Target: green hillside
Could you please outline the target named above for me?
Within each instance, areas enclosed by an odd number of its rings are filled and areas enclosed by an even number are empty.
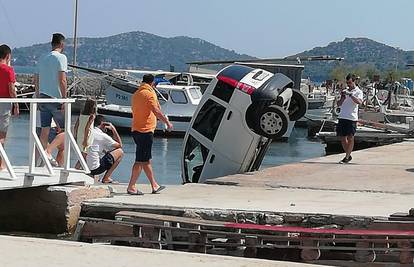
[[[304,76],[309,76],[315,80],[323,80],[328,78],[333,68],[339,66],[343,66],[349,68],[355,68],[362,67],[380,71],[385,71],[396,68],[401,69],[406,69],[405,65],[410,62],[414,62],[414,51],[406,51],[389,46],[366,38],[346,38],[340,42],[333,42],[324,47],[317,47],[294,56],[311,56],[328,55],[336,57],[344,57],[345,59],[340,62],[313,62],[305,64],[305,69]]]
[[[177,37],[167,38],[143,32],[136,31],[102,38],[79,38],[77,65],[103,69],[123,68],[138,69],[158,69],[169,70],[172,65],[177,72],[187,70],[186,62],[193,61],[225,60],[242,59],[253,59],[251,56],[239,54],[234,51],[222,48],[201,39],[181,36]],[[406,64],[414,62],[414,51],[405,51],[365,38],[346,38],[342,41],[333,42],[324,47],[317,47],[292,56],[315,56],[328,55],[336,57],[344,57],[345,61],[337,62],[304,62],[305,66],[304,77],[309,77],[313,80],[322,81],[329,78],[333,69],[339,66],[346,68],[363,68],[368,69],[372,72],[383,72],[397,67],[399,70],[404,69]],[[50,49],[50,44],[39,44],[28,47],[17,48],[13,50],[14,66],[34,66],[41,55],[47,53]],[[72,40],[68,40],[65,53],[71,63],[73,49]]]
[[[168,70],[171,64],[177,70],[187,70],[186,62],[191,61],[227,59],[247,59],[252,57],[239,54],[234,51],[225,49],[208,42],[201,39],[181,36],[170,38],[166,38],[143,32],[135,31],[102,38],[78,38],[78,48],[77,63],[78,65],[102,69],[122,68],[147,69],[163,69]],[[15,59],[14,65],[19,66],[34,66],[40,57],[51,49],[49,44],[39,44],[28,47],[17,48],[13,50],[13,56]],[[67,56],[70,63],[72,60],[73,40],[68,40],[66,48],[64,52]]]

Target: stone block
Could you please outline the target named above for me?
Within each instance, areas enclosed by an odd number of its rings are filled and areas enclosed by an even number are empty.
[[[0,231],[4,232],[15,231],[19,231],[33,233],[46,233],[57,234],[72,233],[75,229],[80,212],[81,204],[84,200],[111,196],[108,186],[85,186],[67,185],[65,186],[46,186],[6,190],[0,191]]]

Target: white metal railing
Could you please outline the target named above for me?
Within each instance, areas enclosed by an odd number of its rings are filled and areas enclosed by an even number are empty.
[[[36,148],[38,149],[40,156],[44,163],[48,172],[47,176],[51,176],[55,174],[54,170],[51,164],[36,132],[36,113],[38,104],[49,103],[63,103],[64,105],[65,128],[64,133],[64,165],[61,171],[61,177],[67,177],[70,172],[76,172],[89,173],[90,171],[79,149],[71,131],[71,104],[75,102],[75,99],[65,99],[43,98],[0,98],[0,103],[30,103],[30,112],[29,153],[29,171],[25,175],[26,177],[45,176],[43,173],[36,173],[36,160],[35,156],[36,152]],[[5,163],[11,179],[17,179],[13,166],[12,166],[4,148],[0,143],[0,154]],[[72,147],[82,166],[83,170],[78,170],[70,167],[70,161],[71,147]]]

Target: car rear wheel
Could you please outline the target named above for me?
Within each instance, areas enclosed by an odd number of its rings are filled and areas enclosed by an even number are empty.
[[[288,114],[279,106],[272,105],[264,108],[259,112],[259,120],[256,127],[256,132],[260,135],[273,139],[281,137],[285,134],[288,128]]]
[[[306,114],[307,110],[307,105],[308,105],[306,97],[303,93],[297,90],[292,90],[293,94],[292,95],[290,104],[288,109],[289,113],[289,119],[292,121],[296,121],[303,117]]]

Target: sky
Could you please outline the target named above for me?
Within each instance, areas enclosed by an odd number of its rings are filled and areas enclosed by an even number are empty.
[[[414,50],[414,1],[410,0],[280,0],[204,0],[150,0],[79,0],[78,37],[103,37],[131,31],[142,31],[165,37],[184,36],[200,38],[225,48],[257,57],[281,57],[294,54],[320,46],[325,46],[334,41],[341,41],[346,37],[365,37],[406,50]],[[50,41],[51,32],[61,32],[69,37],[73,36],[74,20],[74,0],[0,0],[0,43],[6,43],[13,47],[20,47]]]

